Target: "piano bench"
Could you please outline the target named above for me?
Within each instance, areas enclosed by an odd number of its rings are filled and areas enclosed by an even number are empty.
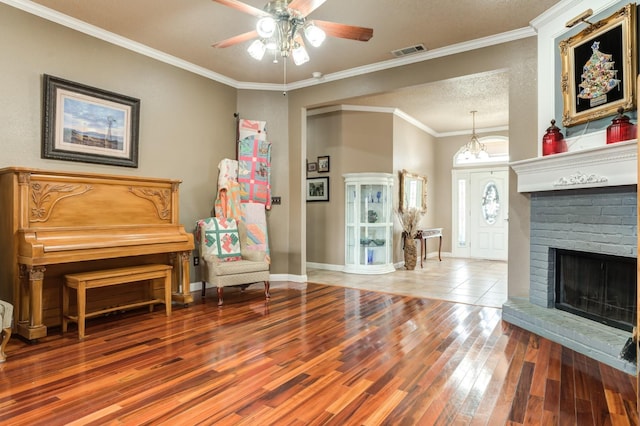
[[[83,339],[85,335],[85,322],[86,318],[102,315],[106,313],[148,305],[152,312],[154,304],[164,304],[167,316],[171,316],[171,288],[172,266],[161,264],[150,264],[137,266],[70,274],[65,275],[65,281],[63,286],[62,327],[62,333],[67,332],[68,321],[77,322],[79,339]],[[164,300],[153,298],[149,300],[103,309],[88,313],[86,311],[86,290],[92,288],[105,287],[147,280],[156,280],[162,278],[164,289]],[[69,314],[69,288],[76,290],[77,298],[77,317]],[[150,281],[150,294],[153,295],[152,282]]]

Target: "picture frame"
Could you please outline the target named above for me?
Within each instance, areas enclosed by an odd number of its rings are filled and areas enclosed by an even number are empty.
[[[626,110],[635,109],[637,63],[636,42],[636,4],[628,4],[614,14],[587,27],[577,34],[559,42],[562,67],[560,82],[563,100],[563,111],[562,122],[565,127],[569,127],[615,114],[619,108]]]
[[[306,202],[325,201],[330,201],[329,194],[329,177],[316,177],[314,178],[307,178],[306,191]]]
[[[318,163],[316,162],[308,162],[307,165],[307,172],[316,172],[318,168]]]
[[[316,170],[320,173],[324,173],[330,171],[330,157],[328,156],[321,156],[317,157],[318,170]]]
[[[84,162],[127,167],[138,167],[138,145],[140,100],[130,97],[45,74],[43,78],[43,87],[42,158]]]
[[[399,174],[400,190],[399,197],[399,211],[404,212],[413,209],[425,212],[427,211],[426,200],[427,202],[427,178],[418,174],[408,172],[407,170],[403,169]]]

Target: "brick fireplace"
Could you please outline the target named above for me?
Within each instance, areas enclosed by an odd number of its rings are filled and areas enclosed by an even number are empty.
[[[503,307],[503,320],[514,324],[631,374],[635,374],[636,365],[620,358],[619,354],[631,333],[566,311],[556,309],[556,252],[566,250],[635,261],[637,254],[637,145],[635,141],[513,163],[512,167],[518,175],[518,191],[530,194],[531,209],[530,242],[530,279],[528,299],[509,299]]]

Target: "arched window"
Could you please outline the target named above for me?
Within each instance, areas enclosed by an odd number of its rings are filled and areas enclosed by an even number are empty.
[[[488,156],[484,156],[479,158],[472,156],[465,155],[465,151],[466,145],[463,145],[456,153],[453,158],[453,166],[462,167],[466,166],[490,163],[505,163],[509,161],[509,141],[508,137],[502,136],[485,136],[487,137],[478,138],[478,142],[485,146]]]

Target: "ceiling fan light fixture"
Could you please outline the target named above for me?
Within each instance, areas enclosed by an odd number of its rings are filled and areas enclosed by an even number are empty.
[[[258,20],[256,25],[256,29],[261,38],[269,38],[273,36],[275,32],[276,28],[276,22],[271,16],[267,16]]]
[[[278,47],[277,41],[273,37],[263,42],[268,50],[273,51],[275,51]]]
[[[304,47],[304,46],[300,45],[293,49],[291,54],[292,54],[293,59],[294,63],[298,66],[303,64],[309,61],[310,59],[308,53]]]
[[[247,50],[251,57],[257,60],[261,60],[264,56],[267,46],[260,40],[256,40],[252,42]]]
[[[311,45],[315,47],[319,47],[324,41],[326,37],[326,33],[320,28],[316,26],[310,21],[304,28],[304,33],[307,40]]]
[[[213,44],[213,47],[224,48],[258,38],[258,41],[253,41],[247,50],[253,58],[260,60],[268,49],[274,56],[274,60],[277,64],[278,56],[285,59],[292,57],[296,65],[304,64],[310,60],[305,44],[317,47],[323,43],[327,36],[360,41],[368,41],[373,35],[373,29],[327,21],[315,21],[308,19],[308,15],[322,5],[327,0],[269,0],[263,9],[259,9],[240,0],[213,0],[213,1],[251,15],[257,18],[255,30],[244,33]]]

